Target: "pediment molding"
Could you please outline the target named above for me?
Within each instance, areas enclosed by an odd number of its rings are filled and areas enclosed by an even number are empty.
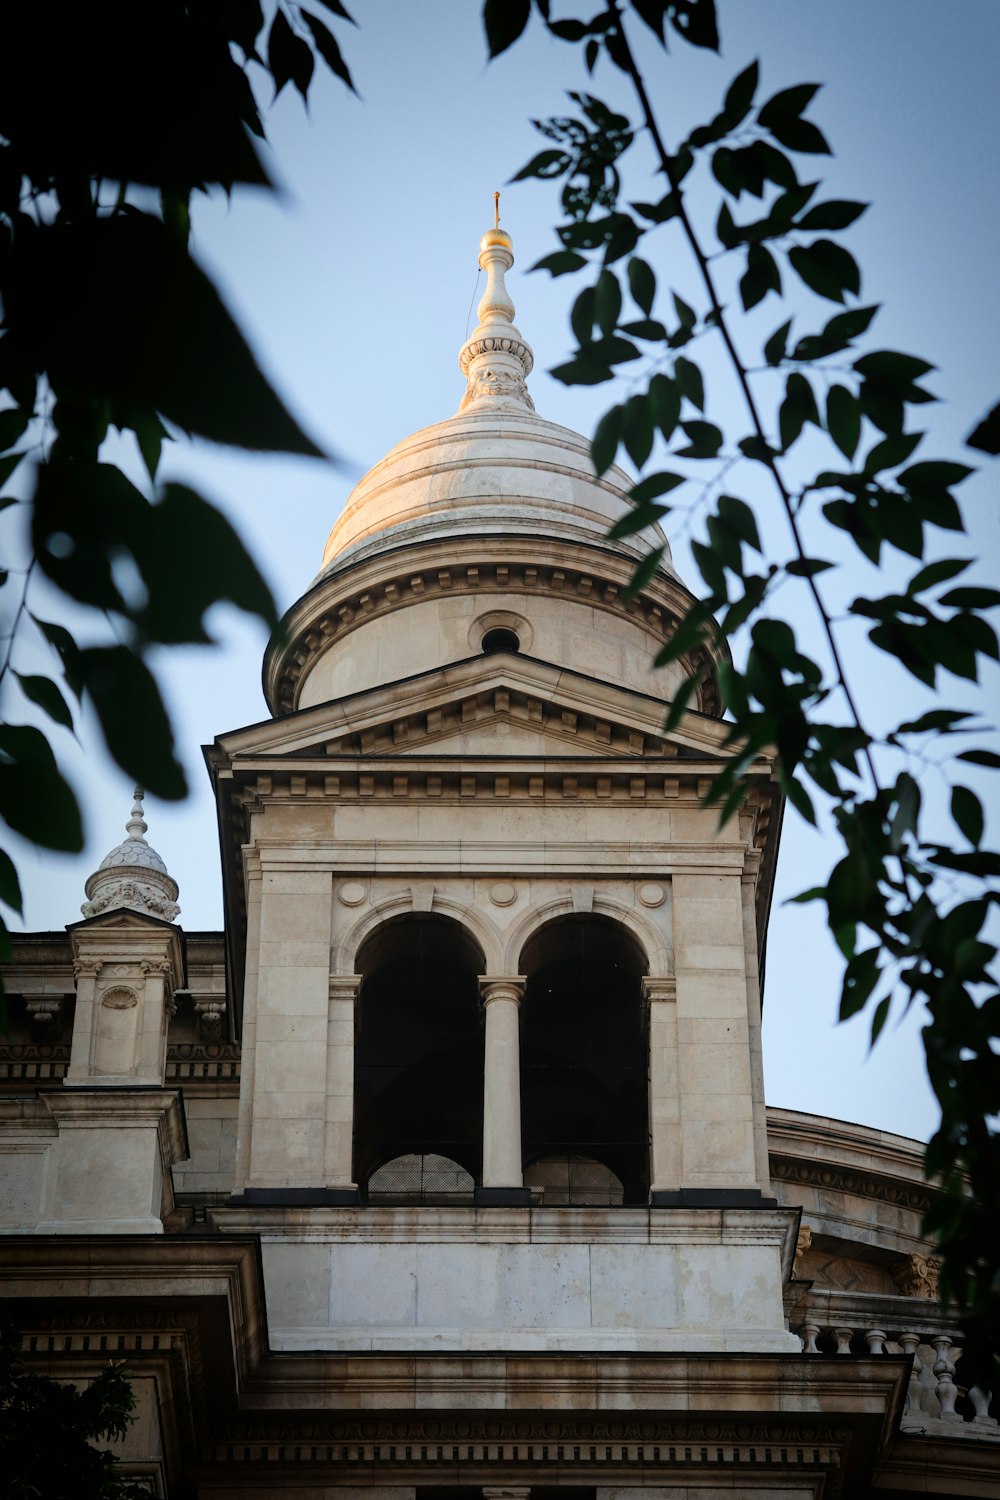
[[[473,725],[503,716],[514,726],[555,735],[576,753],[613,756],[725,760],[731,752],[725,745],[727,725],[712,717],[690,711],[668,737],[661,732],[668,704],[663,700],[617,684],[589,677],[528,655],[499,655],[473,657],[221,736],[210,756],[215,762],[235,765],[249,757],[320,757],[337,754],[398,753],[400,746],[431,745]]]
[[[459,538],[387,549],[372,558],[322,578],[284,617],[279,638],[268,647],[264,665],[263,688],[271,711],[282,716],[297,710],[301,680],[328,648],[367,621],[435,596],[490,593],[572,597],[638,623],[663,642],[692,603],[692,597],[674,576],[660,572],[636,597],[625,597],[635,562],[612,550],[560,542],[557,560],[539,561],[537,545],[529,538],[513,536]],[[687,665],[702,677],[696,706],[707,715],[721,712],[713,666],[726,649],[724,643],[706,643],[688,654]]]

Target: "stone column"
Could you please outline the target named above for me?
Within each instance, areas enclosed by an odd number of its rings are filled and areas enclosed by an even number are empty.
[[[524,976],[482,976],[479,981],[485,1014],[484,1105],[482,1189],[477,1190],[477,1202],[499,1204],[528,1203],[531,1196],[523,1187],[521,1145],[520,1060],[519,1014],[526,981]]]
[[[327,1074],[325,1140],[325,1185],[327,1189],[342,1189],[352,1195],[356,1194],[356,1185],[352,1180],[354,1089],[355,1011],[362,976],[358,974],[330,975],[327,1044]]]
[[[758,1185],[763,1194],[770,1194],[770,1174],[765,1105],[764,1072],[762,1046],[762,1024],[756,920],[756,890],[760,857],[756,850],[747,850],[741,885],[748,1012],[749,1049],[754,1123],[754,1154]]]
[[[643,981],[643,994],[650,1006],[649,1033],[649,1065],[650,1177],[651,1194],[677,1191],[681,1185],[681,1128],[678,1065],[676,982],[673,976],[647,976]]]

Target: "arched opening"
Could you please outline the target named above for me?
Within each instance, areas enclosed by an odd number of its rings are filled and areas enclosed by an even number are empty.
[[[573,915],[549,923],[529,940],[521,955],[521,970],[528,978],[522,1013],[522,1134],[527,1183],[542,1202],[604,1206],[646,1203],[649,1185],[649,1149],[647,1044],[641,982],[648,963],[637,941],[615,921],[590,915]]]
[[[378,1202],[468,1202],[481,1171],[483,1076],[483,1031],[480,1023],[477,979],[486,966],[478,945],[458,923],[443,917],[415,914],[388,922],[371,934],[359,951],[357,967],[362,974],[355,1053],[354,1172],[363,1194]]]

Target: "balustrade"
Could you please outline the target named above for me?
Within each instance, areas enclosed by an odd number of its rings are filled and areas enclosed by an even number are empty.
[[[804,1354],[869,1355],[909,1355],[913,1363],[901,1423],[902,1431],[968,1431],[970,1435],[1000,1437],[997,1418],[989,1414],[993,1394],[976,1386],[966,1387],[955,1381],[962,1352],[948,1333],[923,1334],[907,1330],[891,1334],[879,1327],[822,1326],[819,1322],[806,1320],[796,1328]]]

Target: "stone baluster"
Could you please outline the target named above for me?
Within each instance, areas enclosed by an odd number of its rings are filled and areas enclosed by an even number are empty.
[[[953,1378],[955,1371],[955,1364],[951,1357],[952,1345],[949,1335],[937,1335],[932,1338],[931,1343],[937,1351],[937,1357],[933,1366],[933,1372],[937,1380],[935,1391],[941,1406],[941,1419],[948,1421],[962,1421],[961,1415],[955,1411],[955,1407],[958,1391]]]
[[[482,1185],[484,1189],[522,1189],[519,1011],[526,981],[523,976],[482,976],[479,982],[485,1013],[484,1106]]]
[[[977,1385],[969,1388],[968,1395],[974,1409],[973,1421],[978,1424],[995,1427],[998,1425],[998,1419],[989,1415],[989,1408],[992,1397],[992,1391],[985,1391]]]
[[[917,1333],[909,1332],[901,1332],[899,1342],[903,1352],[911,1357],[912,1365],[907,1392],[905,1397],[904,1414],[917,1412],[920,1408],[920,1394],[919,1361],[917,1352],[921,1337]]]
[[[864,1336],[868,1345],[869,1355],[881,1355],[885,1353],[885,1346],[887,1339],[887,1334],[879,1329],[870,1329],[865,1332]]]
[[[800,1336],[802,1341],[802,1353],[815,1354],[820,1352],[817,1343],[817,1339],[821,1331],[820,1325],[813,1323],[804,1323],[801,1328]]]
[[[851,1342],[854,1333],[854,1329],[841,1327],[833,1330],[836,1341],[836,1353],[839,1355],[849,1355],[851,1352]]]

